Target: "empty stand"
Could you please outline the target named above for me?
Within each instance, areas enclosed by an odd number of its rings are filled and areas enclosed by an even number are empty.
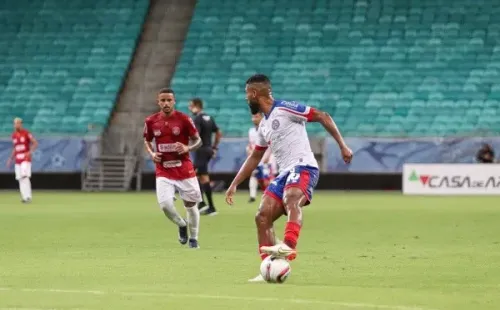
[[[268,74],[272,78],[275,96],[282,99],[300,100],[330,112],[346,135],[409,136],[467,135],[479,131],[500,132],[499,112],[500,92],[500,5],[497,1],[457,0],[326,0],[306,1],[284,0],[264,0],[257,3],[241,0],[199,0],[173,83],[178,95],[178,103],[182,110],[191,96],[200,96],[206,100],[208,113],[214,113],[220,126],[230,135],[244,135],[250,122],[244,96],[244,83],[247,77],[256,72]],[[313,126],[308,130],[317,134],[322,133],[320,126]]]
[[[22,117],[29,129],[37,133],[70,133],[77,134],[87,132],[89,124],[100,125],[106,124],[135,46],[148,5],[148,0],[37,0],[0,1],[0,133],[11,132],[13,116]]]

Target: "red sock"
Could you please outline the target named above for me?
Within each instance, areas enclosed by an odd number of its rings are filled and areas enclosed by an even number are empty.
[[[300,232],[301,228],[301,227],[298,223],[294,222],[287,222],[285,229],[284,243],[293,249],[297,248],[296,247]]]
[[[268,246],[266,245],[259,245],[259,250],[258,248],[260,256],[262,260],[263,260],[269,256],[268,254],[262,252],[260,249],[261,246]]]

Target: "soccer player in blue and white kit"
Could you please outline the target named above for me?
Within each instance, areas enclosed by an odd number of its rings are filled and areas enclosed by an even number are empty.
[[[311,149],[305,125],[306,122],[319,122],[339,145],[343,159],[346,163],[350,163],[353,155],[329,114],[293,101],[275,100],[272,95],[270,80],[264,75],[258,74],[249,78],[246,83],[246,95],[252,114],[263,113],[265,117],[260,123],[258,130],[260,140],[241,168],[226,192],[226,203],[233,205],[233,196],[239,184],[249,177],[259,164],[269,146],[280,168],[280,173],[274,181],[269,185],[264,194],[257,214],[255,218],[258,234],[259,251],[263,260],[268,256],[279,257],[292,260],[297,256],[296,247],[302,223],[302,207],[307,205],[311,202],[313,191],[319,179],[319,171],[317,162]],[[283,215],[288,216],[283,243],[275,244],[273,222]],[[264,281],[260,275],[250,281]]]

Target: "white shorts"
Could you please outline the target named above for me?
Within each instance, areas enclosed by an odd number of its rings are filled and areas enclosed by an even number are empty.
[[[20,164],[15,164],[15,174],[16,180],[21,180],[19,179],[27,177],[30,178],[31,176],[31,162],[25,161]]]
[[[182,180],[173,180],[163,177],[156,177],[156,190],[158,203],[161,204],[170,200],[174,198],[175,192],[177,190],[182,200],[190,202],[201,202],[202,198],[200,189],[198,181],[196,177],[191,178]]]

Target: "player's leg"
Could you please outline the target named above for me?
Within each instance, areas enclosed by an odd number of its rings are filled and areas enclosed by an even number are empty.
[[[319,172],[316,168],[301,166],[297,166],[288,176],[283,196],[283,203],[288,216],[284,237],[284,244],[278,244],[274,246],[261,248],[262,251],[271,255],[285,257],[290,260],[296,259],[296,248],[302,225],[302,207],[309,204],[312,198],[312,192],[319,178]]]
[[[22,179],[21,167],[20,164],[15,164],[15,177],[19,184],[19,189],[21,197],[22,202],[24,203],[25,201],[25,193],[23,184]]]
[[[267,247],[271,247],[275,245],[277,240],[276,239],[274,231],[273,224],[278,218],[284,215],[284,211],[281,198],[282,198],[283,188],[286,177],[282,178],[278,178],[266,191],[263,196],[258,212],[255,217],[255,221],[257,228],[257,232],[260,256],[263,261],[269,254],[263,252],[261,249]],[[249,282],[263,282],[264,280],[261,274],[249,280]]]
[[[208,167],[212,154],[211,150],[202,149],[197,153],[195,165],[196,170],[199,182],[199,186],[202,194],[202,202],[199,207],[201,214],[206,215],[215,215],[217,214],[213,200],[212,189],[210,183],[210,179],[208,171]],[[207,199],[207,204],[205,204],[203,198],[204,193]]]
[[[22,182],[23,183],[24,191],[26,195],[25,201],[27,202],[31,202],[32,198],[32,188],[30,179],[31,177],[31,162],[26,161],[22,163],[21,164]]]
[[[203,149],[198,149],[194,154],[194,160],[193,162],[195,170],[197,175],[199,187],[201,192],[201,197],[202,201],[198,204],[198,208],[201,212],[202,211],[206,210],[208,207],[207,203],[205,201],[203,193],[203,187],[200,180],[199,175],[199,171],[203,171],[203,161],[205,157],[204,154]]]
[[[284,215],[284,211],[282,203],[279,199],[277,199],[272,195],[264,194],[258,211],[255,217],[259,247],[259,251],[261,259],[264,259],[269,255],[260,251],[261,246],[271,246],[275,245],[276,238],[274,232],[273,223],[280,217]]]
[[[176,186],[179,192],[179,194],[184,203],[184,206],[186,210],[189,229],[189,248],[199,248],[198,242],[198,238],[200,218],[200,212],[197,205],[202,200],[201,196],[201,192],[199,186],[197,178],[192,178],[176,182]]]
[[[254,171],[251,176],[249,180],[249,195],[250,193],[249,203],[255,202],[257,194],[257,192],[259,184],[259,178],[261,177],[262,171],[262,167],[260,164]]]
[[[158,204],[164,213],[167,218],[179,227],[179,242],[182,244],[186,244],[188,240],[187,225],[186,221],[183,219],[177,211],[174,204],[175,187],[172,182],[174,182],[163,177],[158,177],[156,180],[156,188]]]
[[[213,200],[213,196],[212,189],[210,183],[210,178],[208,173],[204,173],[206,174],[199,174],[200,185],[207,199],[208,208],[202,209],[200,210],[202,215],[216,215],[217,213]],[[205,167],[204,165],[205,171],[209,172],[208,171],[208,161]]]

